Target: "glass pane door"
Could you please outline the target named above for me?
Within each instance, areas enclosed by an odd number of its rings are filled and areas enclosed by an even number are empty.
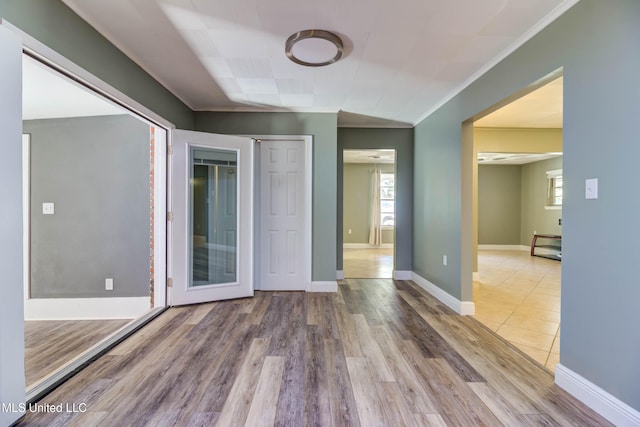
[[[191,147],[191,175],[190,180],[191,202],[191,274],[189,287],[237,282],[237,233],[238,229],[237,202],[238,185],[237,172],[237,152],[233,151]]]

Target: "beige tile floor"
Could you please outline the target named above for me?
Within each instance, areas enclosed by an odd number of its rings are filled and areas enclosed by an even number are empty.
[[[531,256],[526,251],[497,251],[481,250],[478,254],[479,280],[473,283],[473,298],[476,308],[475,318],[490,328],[544,366],[553,371],[559,362],[560,342],[560,290],[561,262]]]
[[[392,278],[393,268],[393,248],[364,248],[366,249],[343,248],[343,269],[345,278]]]

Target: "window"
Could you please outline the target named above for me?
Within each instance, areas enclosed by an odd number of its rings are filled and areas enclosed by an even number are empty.
[[[395,173],[381,173],[380,184],[380,204],[381,220],[380,224],[383,226],[395,226],[395,184],[394,186],[395,177]]]
[[[548,186],[547,207],[552,208],[558,208],[562,206],[563,198],[563,182],[562,169],[557,169],[559,170],[547,171]]]

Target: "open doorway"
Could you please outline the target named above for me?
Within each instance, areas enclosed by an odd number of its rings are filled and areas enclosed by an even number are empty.
[[[33,56],[23,54],[22,68],[23,82],[23,197],[25,382],[28,402],[35,399],[89,360],[103,348],[121,339],[154,315],[165,305],[164,273],[165,269],[164,204],[165,199],[164,152],[166,131],[76,81]]]
[[[474,274],[473,293],[477,319],[552,372],[559,361],[560,344],[561,232],[562,201],[562,101],[563,79],[555,75],[535,90],[474,122],[474,149],[477,165],[476,269]],[[531,245],[534,235],[553,237],[549,239],[541,238],[541,244],[532,251]]]
[[[370,150],[343,150],[343,266],[345,278],[392,278],[394,266],[394,253],[396,217],[395,213],[396,175],[396,152],[392,149]]]

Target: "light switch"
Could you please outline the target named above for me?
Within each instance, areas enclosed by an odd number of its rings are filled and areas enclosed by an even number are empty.
[[[598,199],[598,180],[599,179],[596,178],[592,179],[586,179],[585,184],[585,199]]]
[[[54,213],[54,203],[52,202],[44,202],[42,205],[42,214],[47,215],[53,215]]]

